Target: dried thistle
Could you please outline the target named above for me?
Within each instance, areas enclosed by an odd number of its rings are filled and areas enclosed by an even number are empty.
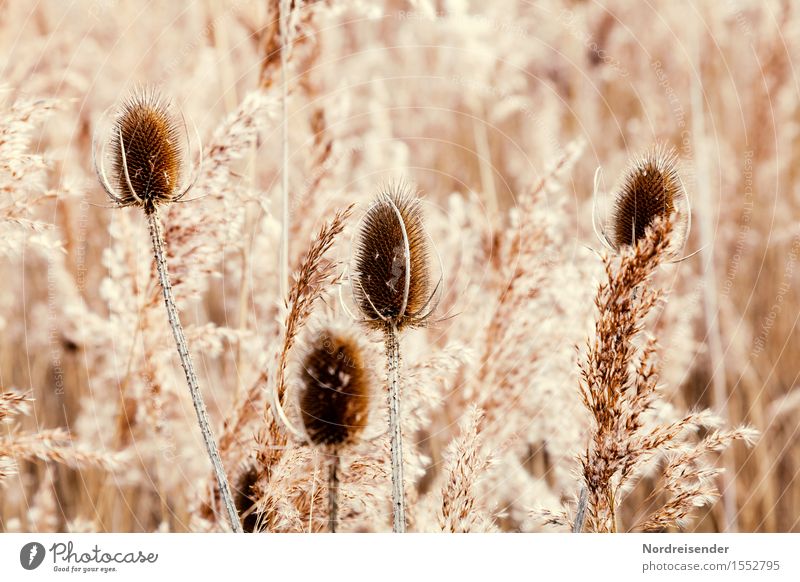
[[[341,447],[354,441],[367,425],[370,398],[369,375],[361,348],[352,336],[329,329],[324,329],[317,334],[304,360],[300,378],[302,389],[299,399],[300,410],[305,431],[311,443],[329,450],[332,457],[329,468],[329,517],[330,531],[335,533],[337,522],[337,508],[339,452]]]
[[[421,202],[402,182],[389,187],[387,191],[380,194],[368,210],[361,224],[355,249],[355,261],[353,277],[353,289],[355,298],[366,324],[379,330],[392,326],[399,331],[405,328],[423,325],[431,314],[430,304],[433,296],[430,289],[429,245],[423,222]]]
[[[677,154],[674,149],[660,145],[652,148],[644,154],[632,160],[615,200],[610,226],[610,235],[601,227],[599,234],[601,241],[617,253],[625,247],[631,247],[644,238],[647,230],[659,218],[666,219],[670,216],[674,225],[672,229],[678,239],[675,243],[675,248],[680,249],[685,244],[690,225],[690,208],[677,169]],[[595,196],[597,196],[597,184],[600,174],[599,169],[596,177]],[[672,255],[677,251],[671,250]]]
[[[367,212],[360,227],[354,253],[355,264],[352,279],[354,297],[363,316],[362,322],[366,327],[383,331],[387,357],[388,395],[393,495],[393,532],[404,532],[406,528],[400,405],[400,354],[399,333],[401,329],[424,325],[436,306],[431,304],[438,288],[430,291],[429,245],[424,227],[420,200],[403,183],[399,183],[380,194]]]
[[[96,171],[107,194],[115,204],[122,207],[133,206],[142,207],[147,215],[155,214],[157,206],[179,200],[187,194],[194,182],[181,185],[185,167],[189,138],[185,120],[178,118],[169,102],[159,94],[155,88],[142,88],[134,91],[122,105],[114,120],[110,138],[103,144],[98,162],[98,144],[95,140],[94,159]],[[111,150],[111,182],[105,172],[106,146]]]
[[[352,337],[328,328],[319,332],[305,358],[301,375],[302,390],[299,401],[303,424],[310,441],[315,445],[336,447],[352,442],[366,426],[369,406],[369,380],[361,348]]]
[[[115,118],[110,138],[103,144],[99,166],[97,160],[97,139],[94,151],[95,167],[101,184],[112,201],[119,207],[137,206],[143,209],[147,218],[159,278],[170,324],[192,398],[198,421],[232,529],[236,532],[242,532],[241,525],[202,396],[173,295],[165,253],[163,232],[158,213],[159,206],[178,201],[192,188],[193,180],[184,186],[180,184],[186,162],[181,137],[182,130],[188,148],[189,140],[185,122],[180,124],[170,104],[153,89],[141,89],[135,91],[122,106]],[[111,149],[112,175],[110,183],[105,170],[105,147]]]
[[[239,514],[242,523],[243,531],[247,533],[255,533],[258,529],[258,517],[256,513],[256,508],[257,496],[255,488],[259,478],[259,472],[255,463],[250,462],[244,465],[236,479],[235,492],[235,506]]]

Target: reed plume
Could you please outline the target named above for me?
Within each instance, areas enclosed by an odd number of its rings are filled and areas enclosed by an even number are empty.
[[[402,182],[393,185],[379,195],[367,212],[360,226],[354,250],[355,265],[352,275],[354,297],[363,316],[362,323],[369,328],[383,332],[387,359],[388,396],[393,496],[393,532],[405,532],[406,526],[401,425],[400,354],[399,332],[404,329],[424,325],[436,306],[431,304],[436,291],[430,289],[429,244],[424,226],[420,199]]]
[[[711,478],[721,471],[700,462],[705,455],[723,450],[738,439],[750,445],[758,433],[749,427],[740,427],[730,430],[717,430],[719,420],[707,411],[691,412],[672,422],[653,424],[645,416],[660,402],[659,366],[656,360],[657,338],[649,337],[641,347],[636,340],[642,334],[647,316],[662,298],[662,291],[649,284],[655,270],[669,255],[673,225],[670,218],[656,217],[643,238],[624,250],[618,260],[605,258],[606,279],[598,288],[595,304],[598,311],[594,339],[590,341],[586,358],[581,364],[581,396],[594,421],[591,442],[581,459],[587,502],[581,504],[572,531],[582,531],[584,515],[590,532],[617,532],[619,506],[624,495],[641,476],[649,460],[667,458],[663,474],[668,500],[637,528],[653,532],[671,526],[682,526],[691,510],[707,503],[718,495]],[[689,435],[702,429],[712,433],[697,443],[689,442]]]
[[[287,311],[283,320],[282,339],[276,349],[273,362],[274,373],[263,370],[258,379],[257,386],[268,384],[269,397],[263,412],[264,426],[255,437],[258,448],[256,459],[264,482],[268,483],[264,497],[263,507],[259,507],[260,523],[267,525],[270,532],[276,527],[277,503],[287,493],[280,489],[280,471],[287,459],[288,444],[292,435],[304,443],[308,437],[301,431],[295,428],[285,414],[283,409],[288,391],[286,371],[297,339],[310,318],[317,303],[329,289],[340,282],[339,264],[329,256],[337,238],[341,234],[352,211],[352,205],[337,211],[333,218],[322,225],[312,240],[302,259],[291,288],[285,300]]]
[[[110,139],[103,143],[98,162],[98,140],[93,151],[96,171],[102,186],[113,203],[119,207],[140,207],[147,217],[157,270],[169,321],[197,416],[198,422],[215,475],[218,487],[233,531],[243,532],[202,396],[172,290],[164,245],[164,237],[159,215],[159,207],[178,201],[186,195],[193,185],[193,178],[182,184],[190,141],[185,121],[174,113],[171,104],[153,88],[135,90],[123,104],[115,118]],[[105,169],[106,148],[110,149],[111,177],[110,181]]]
[[[330,329],[323,329],[317,335],[304,359],[300,380],[302,388],[299,398],[300,411],[304,428],[310,442],[328,452],[330,457],[328,489],[329,495],[329,528],[332,533],[336,532],[338,517],[338,484],[339,456],[341,447],[354,442],[367,424],[370,398],[369,375],[361,348],[352,336]]]
[[[588,493],[588,519],[590,531],[617,531],[616,515],[620,488],[625,485],[633,468],[646,456],[652,456],[660,442],[651,442],[640,433],[644,425],[641,414],[650,407],[655,398],[656,376],[648,365],[655,346],[646,347],[636,377],[630,373],[637,350],[634,341],[641,330],[643,320],[659,300],[660,292],[645,287],[643,293],[636,290],[648,280],[663,259],[672,225],[659,219],[646,237],[622,255],[617,266],[609,259],[605,259],[606,281],[599,286],[595,300],[598,312],[594,339],[590,341],[585,361],[581,363],[581,394],[584,404],[594,419],[594,429],[591,443],[582,458],[584,480]],[[581,531],[583,525],[576,523],[574,530]]]

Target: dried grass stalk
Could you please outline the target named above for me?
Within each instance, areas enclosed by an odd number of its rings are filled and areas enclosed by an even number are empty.
[[[618,260],[605,259],[606,281],[599,286],[595,301],[598,312],[594,339],[590,341],[586,359],[581,364],[581,395],[594,420],[591,442],[581,460],[585,485],[588,491],[587,526],[591,532],[615,532],[618,528],[618,509],[624,493],[630,489],[652,459],[672,455],[665,470],[666,488],[671,497],[641,528],[649,530],[682,525],[691,508],[707,503],[717,495],[710,477],[720,471],[699,461],[708,453],[722,450],[736,440],[752,441],[756,432],[748,428],[717,432],[698,443],[692,443],[689,436],[700,428],[713,428],[719,421],[708,412],[691,413],[673,422],[651,424],[645,414],[653,408],[660,396],[658,386],[658,367],[655,361],[657,341],[651,337],[640,348],[635,340],[641,334],[647,316],[662,296],[660,290],[650,288],[648,284],[657,266],[669,257],[670,237],[673,232],[671,219],[657,217],[642,239],[623,251]]]

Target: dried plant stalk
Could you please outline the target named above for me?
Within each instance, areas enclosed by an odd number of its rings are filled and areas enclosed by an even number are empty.
[[[381,193],[368,211],[361,227],[355,253],[356,266],[353,275],[353,287],[354,295],[367,327],[383,331],[387,360],[389,423],[391,446],[393,530],[398,534],[406,531],[401,420],[400,359],[399,330],[424,325],[436,306],[431,304],[436,291],[430,292],[429,245],[424,225],[420,201],[406,184],[402,182],[390,186],[387,192]]]
[[[217,446],[204,401],[201,393],[183,329],[179,317],[172,290],[164,248],[163,235],[157,209],[147,214],[150,233],[159,279],[170,324],[197,416],[198,422],[224,505],[233,531],[241,534],[243,530],[234,503],[228,480]]]
[[[184,149],[189,147],[190,142],[185,121],[179,122],[168,101],[162,98],[154,88],[143,88],[134,92],[123,105],[115,121],[110,138],[103,144],[98,161],[98,150],[93,151],[96,170],[102,186],[111,200],[120,207],[140,207],[146,215],[159,278],[170,324],[205,444],[232,530],[241,534],[242,529],[199,386],[173,295],[164,248],[164,239],[158,212],[159,207],[180,200],[192,187],[197,174],[184,185],[180,184],[186,162]],[[110,182],[105,170],[105,146],[111,147],[112,177]]]
[[[596,425],[591,443],[582,460],[585,483],[588,490],[588,523],[591,531],[616,531],[616,508],[618,494],[638,463],[648,456],[665,440],[676,435],[661,435],[653,441],[639,434],[643,427],[641,413],[649,407],[655,396],[655,374],[650,372],[648,357],[654,349],[652,342],[645,350],[638,377],[633,381],[629,372],[636,350],[634,339],[641,330],[643,320],[659,299],[659,292],[642,286],[651,276],[664,257],[672,227],[671,222],[658,219],[646,236],[623,254],[617,266],[606,258],[607,281],[600,285],[595,301],[598,312],[594,340],[590,343],[586,362],[581,364],[581,391],[584,404],[592,414]]]
[[[319,332],[313,341],[303,363],[303,369],[300,375],[303,388],[299,401],[304,429],[310,443],[322,449],[330,458],[328,487],[329,515],[329,528],[332,534],[336,532],[338,507],[338,477],[339,457],[342,447],[354,443],[367,424],[369,412],[371,374],[368,369],[362,348],[354,336],[327,328]]]
[[[586,512],[588,501],[588,490],[584,485],[580,491],[576,513],[572,528],[572,533],[579,533],[583,532],[586,516]]]
[[[401,424],[400,417],[400,371],[401,361],[398,331],[396,325],[387,325],[385,333],[385,341],[387,360],[387,372],[389,419],[389,425],[391,444],[393,531],[397,533],[404,533],[406,529],[405,502]]]
[[[329,522],[329,529],[330,533],[336,533],[338,520],[338,487],[339,483],[338,474],[338,468],[340,463],[338,454],[334,454],[329,466],[328,496]]]

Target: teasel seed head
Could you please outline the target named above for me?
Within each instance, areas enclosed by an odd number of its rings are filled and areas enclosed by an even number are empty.
[[[430,247],[423,221],[421,202],[414,192],[403,182],[390,186],[378,196],[367,212],[360,225],[354,247],[354,260],[352,280],[354,298],[366,324],[377,329],[393,326],[398,329],[423,325],[433,310],[432,299],[436,292],[431,290]]]
[[[193,183],[193,178],[188,187],[181,184],[186,172],[188,150],[191,146],[185,119],[175,112],[170,102],[154,88],[140,88],[133,91],[116,113],[111,125],[110,134],[102,140],[95,139],[94,157],[97,174],[110,199],[118,206],[139,206],[149,214],[155,211],[157,206],[178,200],[186,194]],[[105,165],[108,156],[110,163],[110,177],[106,172]],[[99,165],[97,147],[101,148]]]
[[[685,195],[677,170],[677,155],[674,149],[657,146],[633,161],[616,198],[611,224],[611,242],[618,251],[625,246],[633,246],[645,236],[646,230],[659,217],[666,219],[672,215],[685,213],[684,202]],[[685,227],[676,229],[678,236],[684,239],[688,233]],[[679,216],[677,223],[681,223],[683,216]]]
[[[257,495],[255,489],[260,475],[257,467],[254,462],[249,462],[241,468],[234,490],[236,510],[241,517],[243,530],[248,533],[252,533],[257,531],[258,523],[258,516],[255,510],[255,506],[257,499]]]
[[[370,374],[362,349],[356,340],[347,333],[328,328],[320,331],[313,340],[303,361],[300,382],[299,406],[305,431],[311,443],[316,445],[336,447],[353,442],[367,425],[370,405]]]

